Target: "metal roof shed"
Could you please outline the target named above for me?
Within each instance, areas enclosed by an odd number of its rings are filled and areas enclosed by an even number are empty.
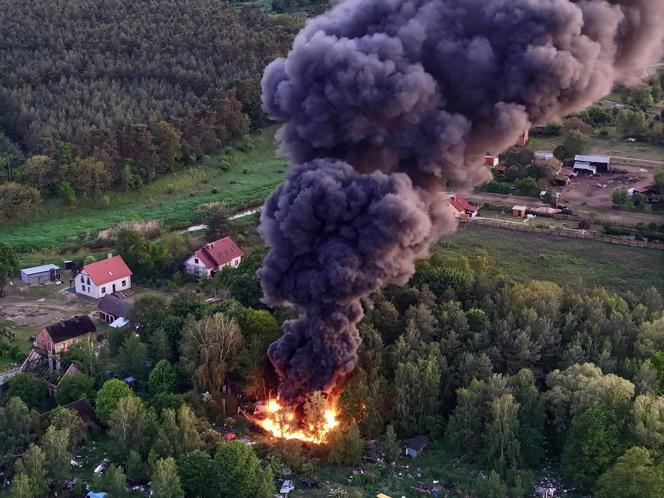
[[[47,264],[39,266],[21,269],[21,280],[27,284],[40,284],[46,282],[58,280],[60,279],[60,267],[54,264]]]

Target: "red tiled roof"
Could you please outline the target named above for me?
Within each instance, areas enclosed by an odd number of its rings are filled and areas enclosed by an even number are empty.
[[[195,256],[209,269],[215,269],[225,264],[238,257],[244,256],[244,253],[229,236],[207,244],[197,251],[196,250]]]
[[[122,258],[121,256],[112,256],[112,257],[86,265],[83,268],[92,281],[98,286],[105,284],[118,279],[130,276],[133,274]]]
[[[464,212],[468,211],[475,212],[479,209],[477,207],[472,205],[461,196],[457,195],[450,197],[449,201],[452,206],[460,212]]]

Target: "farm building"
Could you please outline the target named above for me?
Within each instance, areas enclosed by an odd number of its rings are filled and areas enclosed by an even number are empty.
[[[71,345],[93,335],[96,335],[96,327],[88,315],[84,315],[61,321],[55,324],[44,327],[37,335],[35,342],[36,347],[46,351],[49,355],[61,353],[67,351]]]
[[[499,165],[499,158],[497,155],[487,154],[484,157],[484,165],[493,168]]]
[[[590,155],[576,155],[574,161],[574,169],[577,169],[577,164],[579,164],[581,169],[588,171],[592,170],[594,167],[593,174],[597,172],[605,172],[609,171],[610,167],[610,157],[606,156]]]
[[[244,253],[230,237],[223,238],[206,244],[185,261],[185,272],[193,276],[209,278],[213,276],[225,266],[235,267],[239,266]]]
[[[637,187],[629,188],[627,192],[630,197],[632,197],[637,194],[648,195],[650,195],[654,193],[653,187],[651,186],[644,186],[640,187]]]
[[[575,161],[573,168],[573,173],[577,175],[581,174],[585,174],[596,175],[597,173],[597,167],[588,162],[582,161]]]
[[[453,195],[448,199],[450,208],[452,212],[456,218],[471,218],[476,216],[479,210],[478,207],[471,204],[464,198],[458,195]]]
[[[535,163],[539,165],[544,165],[548,161],[554,157],[553,153],[548,151],[535,151],[534,155]]]
[[[429,438],[424,435],[418,435],[411,439],[408,443],[405,449],[405,455],[412,457],[418,457],[422,452],[429,442]]]
[[[133,308],[133,303],[127,300],[114,295],[106,295],[100,299],[97,305],[97,314],[99,319],[112,326],[117,322],[123,324],[119,326],[122,326],[126,325],[127,319]]]
[[[113,256],[109,253],[108,258],[84,266],[75,278],[75,287],[76,293],[98,299],[110,294],[130,289],[132,272],[126,264],[121,256]]]
[[[514,205],[512,209],[512,212],[513,216],[518,217],[525,217],[527,213],[527,209],[529,209],[525,206],[519,205]]]
[[[60,280],[60,267],[54,264],[47,264],[39,266],[21,269],[21,280],[27,284],[39,284],[47,282],[56,281]]]

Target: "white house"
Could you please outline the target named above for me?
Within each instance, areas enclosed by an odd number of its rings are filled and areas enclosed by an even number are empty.
[[[132,272],[123,260],[121,256],[113,256],[109,253],[108,258],[85,266],[75,278],[75,287],[76,293],[98,299],[116,292],[125,291],[131,288],[131,280]]]
[[[244,254],[244,253],[230,237],[223,238],[206,244],[185,261],[185,272],[193,276],[209,278],[213,276],[225,266],[238,267]]]

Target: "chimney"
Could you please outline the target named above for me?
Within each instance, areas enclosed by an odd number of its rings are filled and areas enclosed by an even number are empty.
[[[108,260],[109,259],[113,257],[112,251],[111,253],[110,251],[107,255]]]

